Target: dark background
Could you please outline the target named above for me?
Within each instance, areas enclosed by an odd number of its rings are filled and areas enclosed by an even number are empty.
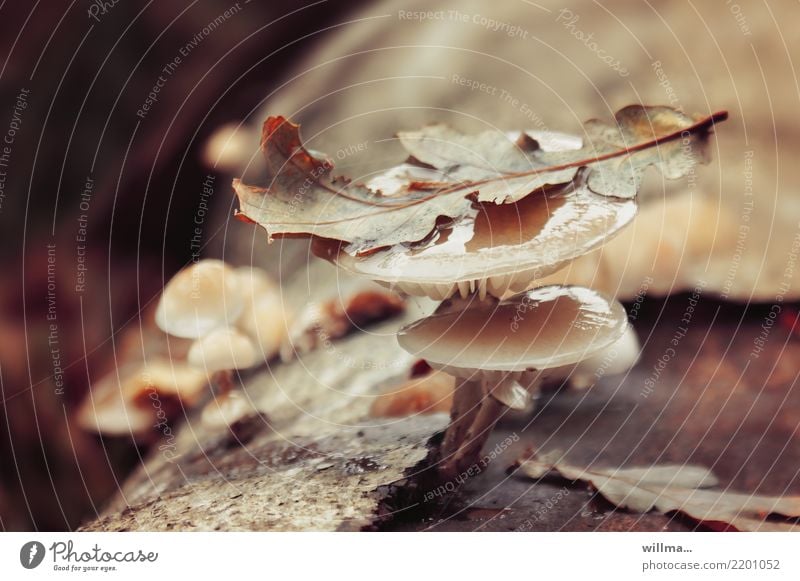
[[[102,440],[77,428],[71,414],[92,382],[114,367],[120,333],[140,323],[139,312],[147,308],[167,277],[190,259],[189,241],[198,192],[208,170],[201,165],[201,147],[211,131],[227,120],[238,120],[258,106],[283,77],[298,55],[326,38],[325,26],[358,6],[359,2],[252,2],[201,40],[171,75],[144,120],[136,116],[160,72],[197,33],[235,3],[217,0],[162,2],[121,1],[93,20],[87,11],[94,3],[47,0],[31,3],[7,2],[0,9],[0,128],[10,122],[19,90],[31,91],[12,148],[0,219],[2,234],[0,288],[0,530],[69,530],[96,512],[144,451],[128,439]],[[55,302],[58,342],[49,346],[47,245],[55,244]],[[86,283],[83,293],[76,292],[78,217],[87,214]],[[223,185],[211,201],[218,221],[234,198]],[[57,393],[52,354],[57,347],[63,369],[64,396]],[[79,202],[88,176],[95,182],[87,212],[81,211]],[[214,228],[203,242],[213,244]]]

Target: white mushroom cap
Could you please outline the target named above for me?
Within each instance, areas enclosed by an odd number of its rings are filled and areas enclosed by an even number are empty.
[[[240,284],[242,299],[246,307],[261,296],[268,293],[277,291],[279,287],[273,279],[261,268],[251,266],[237,267],[235,271]]]
[[[140,369],[138,373],[138,379],[141,385],[140,391],[154,390],[163,396],[169,396],[178,398],[187,405],[191,405],[197,402],[203,394],[208,381],[208,375],[184,362],[172,361],[165,358],[157,357],[147,361]]]
[[[196,339],[217,328],[230,325],[237,319],[243,308],[243,304],[240,280],[235,271],[220,260],[203,260],[177,273],[164,289],[155,314],[156,324],[164,331],[175,336]]]
[[[486,203],[473,205],[473,215],[451,225],[439,226],[424,242],[398,245],[361,257],[354,257],[343,251],[326,253],[323,244],[318,245],[318,253],[346,270],[372,279],[411,295],[426,296],[441,300],[458,293],[463,296],[477,291],[482,299],[487,293],[499,298],[509,292],[519,292],[529,287],[534,281],[554,272],[570,261],[601,245],[633,219],[636,213],[636,202],[594,194],[585,185],[554,188],[532,195],[516,203],[500,204]]]
[[[611,345],[623,335],[627,327],[627,319],[623,306],[588,288],[551,286],[535,289],[498,303],[474,301],[463,312],[453,311],[436,314],[411,324],[401,330],[398,337],[401,347],[418,357],[424,358],[431,366],[460,377],[499,381],[506,379],[523,380],[523,376],[537,370],[546,370],[574,364],[598,353]]]
[[[236,326],[249,336],[260,350],[261,359],[266,361],[278,354],[280,348],[288,333],[289,322],[291,318],[284,304],[283,297],[279,287],[265,271],[256,267],[242,267],[235,269],[241,282],[244,309]]]
[[[286,311],[279,290],[269,290],[255,298],[252,303],[247,306],[239,321],[238,326],[255,342],[261,359],[266,361],[277,355],[288,336],[291,317]]]
[[[455,378],[440,371],[431,370],[426,374],[409,379],[397,386],[393,386],[391,390],[376,397],[371,406],[369,414],[373,417],[401,417],[416,414],[448,413],[452,407],[455,384]]]
[[[193,343],[188,354],[188,362],[194,367],[205,370],[209,373],[225,370],[240,369],[251,367],[261,361],[257,348],[249,338],[234,328],[222,328],[213,331]]]
[[[140,395],[140,386],[137,378],[121,377],[119,382],[115,373],[103,379],[101,383],[93,387],[93,392],[81,405],[77,414],[77,422],[83,429],[105,435],[111,436],[142,435],[151,430],[154,422],[154,412],[152,406],[146,407],[137,405],[134,400]],[[121,371],[121,375],[126,374],[125,370]]]

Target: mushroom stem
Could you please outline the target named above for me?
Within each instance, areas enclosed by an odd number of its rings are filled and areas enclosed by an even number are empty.
[[[481,451],[493,430],[495,425],[504,412],[505,406],[493,397],[489,396],[488,389],[483,398],[471,424],[465,435],[461,440],[461,444],[457,451],[444,459],[440,472],[447,477],[452,477],[478,463]]]
[[[483,389],[480,382],[467,379],[458,379],[456,385],[453,396],[453,401],[451,409],[451,420],[445,434],[444,440],[441,446],[441,457],[445,466],[460,447],[480,408],[483,395]]]

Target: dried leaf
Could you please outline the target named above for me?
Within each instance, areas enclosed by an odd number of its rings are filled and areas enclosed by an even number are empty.
[[[460,217],[470,212],[471,202],[463,191],[445,195],[431,196],[429,191],[413,193],[411,198],[425,201],[415,202],[407,200],[401,203],[362,184],[352,184],[345,178],[332,176],[333,162],[326,158],[316,157],[301,145],[298,127],[282,117],[271,117],[265,122],[262,148],[267,164],[268,188],[252,187],[234,179],[233,186],[239,198],[241,215],[265,227],[270,236],[311,235],[350,243],[350,252],[356,253],[407,241],[420,240],[432,230],[438,216]]]
[[[269,117],[263,127],[262,148],[267,165],[268,187],[248,186],[234,179],[234,187],[239,198],[242,216],[267,228],[269,236],[311,235],[350,243],[347,251],[354,255],[399,243],[419,241],[431,232],[440,217],[459,220],[469,212],[473,201],[504,203],[517,201],[548,186],[581,182],[597,194],[628,198],[636,195],[644,168],[655,165],[666,178],[674,179],[690,173],[697,162],[705,162],[708,137],[714,124],[728,118],[725,112],[696,120],[672,108],[632,105],[619,111],[612,126],[593,120],[585,125],[585,143],[574,137],[539,132],[507,133],[490,132],[466,136],[440,124],[398,135],[412,157],[409,162],[393,168],[364,185],[333,174],[333,161],[303,148],[298,126],[282,117]]]
[[[771,515],[792,518],[800,517],[800,497],[772,497],[718,490],[706,489],[718,485],[716,477],[706,468],[689,465],[664,465],[640,468],[582,468],[563,463],[553,456],[535,456],[520,462],[520,470],[525,474],[536,479],[549,475],[559,476],[568,480],[589,482],[603,497],[620,508],[643,513],[655,510],[662,513],[679,512],[699,522],[718,528],[720,524],[740,530],[800,530],[798,524],[785,521],[764,520]]]
[[[614,126],[593,119],[585,125],[586,140],[580,148],[569,147],[575,140],[561,139],[542,146],[549,134],[542,132],[528,132],[514,135],[515,140],[496,132],[488,132],[473,136],[466,136],[444,126],[431,126],[418,131],[401,133],[400,138],[404,146],[415,158],[444,172],[450,180],[480,184],[479,201],[508,202],[518,200],[543,186],[567,183],[573,180],[581,167],[590,167],[586,180],[590,190],[598,194],[628,198],[636,195],[645,168],[653,164],[669,179],[676,179],[688,174],[698,162],[707,162],[706,147],[710,128],[717,119],[711,118],[697,120],[668,107],[646,107],[632,104],[616,113]]]

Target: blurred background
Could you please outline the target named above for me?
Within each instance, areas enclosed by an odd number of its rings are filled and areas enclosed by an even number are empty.
[[[531,129],[580,132],[583,120],[610,117],[629,103],[666,104],[701,116],[726,108],[731,117],[712,144],[714,161],[693,180],[670,184],[650,175],[639,223],[612,253],[593,257],[590,279],[630,303],[646,278],[654,297],[691,290],[701,278],[718,300],[786,306],[781,323],[794,329],[797,311],[788,308],[800,291],[794,277],[793,243],[800,227],[799,166],[794,160],[800,140],[800,85],[794,60],[800,52],[797,3],[605,2],[479,2],[365,1],[273,2],[214,0],[163,2],[47,2],[3,4],[0,8],[2,41],[0,88],[0,231],[3,235],[0,304],[0,527],[4,530],[69,530],[94,517],[160,435],[101,437],[82,428],[75,417],[91,386],[125,362],[152,325],[153,302],[167,279],[198,252],[194,220],[202,216],[202,253],[240,264],[258,263],[281,275],[261,231],[230,219],[236,206],[229,180],[238,175],[257,183],[259,126],[268,114],[281,114],[303,123],[303,134],[312,147],[332,153],[365,144],[367,152],[341,164],[354,177],[402,161],[402,152],[392,134],[433,121],[446,122],[465,131]]]

